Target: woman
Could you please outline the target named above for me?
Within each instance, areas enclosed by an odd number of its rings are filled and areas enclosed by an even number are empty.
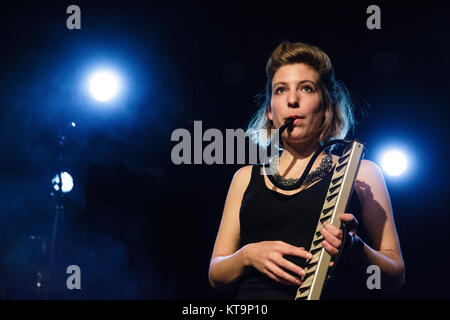
[[[227,197],[210,264],[209,277],[210,283],[215,289],[234,284],[237,291],[236,299],[292,299],[305,274],[305,261],[311,257],[308,251],[329,184],[334,166],[339,158],[325,149],[315,161],[310,172],[311,179],[307,179],[298,190],[287,191],[277,188],[260,169],[259,165],[243,167],[235,173]],[[283,152],[278,162],[270,168],[276,168],[274,176],[278,182],[287,185],[292,184],[300,177],[312,156],[321,144],[332,139],[344,138],[354,122],[351,105],[345,87],[334,79],[333,67],[327,55],[319,48],[301,43],[282,42],[273,52],[266,66],[267,80],[265,102],[250,123],[247,133],[259,144],[267,146],[271,130],[280,128],[288,118],[294,118],[293,129],[282,133]],[[350,232],[357,243],[344,261],[343,271],[329,282],[326,298],[367,297],[361,294],[369,292],[366,281],[369,276],[366,272],[368,266],[376,264],[381,272],[381,292],[397,292],[404,283],[404,265],[393,217],[389,195],[381,172],[375,163],[362,159],[356,178],[348,212],[340,214],[341,221],[350,227]],[[333,259],[337,255],[343,239],[343,231],[326,222],[321,231],[324,238],[323,246]],[[259,134],[263,128],[265,134]]]

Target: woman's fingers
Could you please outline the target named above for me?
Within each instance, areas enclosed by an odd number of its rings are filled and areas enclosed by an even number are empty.
[[[291,283],[277,276],[267,267],[265,267],[264,270],[264,274],[273,280],[280,283],[287,284],[291,285]]]
[[[312,257],[311,253],[310,253],[303,248],[305,247],[298,247],[285,243],[285,250],[281,253],[284,255],[288,255],[297,256],[306,259],[311,259]]]
[[[352,214],[348,213],[342,213],[341,215],[340,213],[340,218],[342,222],[348,222],[354,220],[357,224],[357,220],[356,219]]]
[[[301,279],[294,276],[285,271],[274,263],[272,262],[268,262],[265,264],[265,268],[267,272],[267,275],[277,282],[280,282],[286,284],[295,285],[299,285],[302,283]]]
[[[329,221],[325,221],[322,229],[324,228],[333,236],[339,239],[342,239],[342,230],[341,230],[328,222]]]
[[[338,249],[330,244],[327,240],[324,240],[322,243],[323,248],[333,257],[337,255],[338,253]]]
[[[294,273],[300,277],[301,278],[303,278],[306,274],[305,270],[300,267],[297,265],[283,258],[280,258],[282,259],[278,262],[279,266],[286,270],[288,270]]]
[[[326,241],[333,246],[337,248],[339,248],[341,244],[342,236],[342,231],[338,229],[330,224],[324,224],[324,226],[320,231]]]
[[[339,216],[341,221],[341,222],[345,223],[347,229],[349,233],[351,233],[352,237],[355,234],[358,227],[358,222],[356,218],[351,214],[347,213],[344,213]]]

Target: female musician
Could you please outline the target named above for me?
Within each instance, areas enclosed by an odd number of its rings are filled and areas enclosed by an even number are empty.
[[[300,188],[290,191],[277,188],[260,169],[260,165],[246,166],[238,170],[233,177],[228,193],[210,264],[209,281],[214,288],[222,288],[234,284],[237,299],[294,299],[297,288],[305,275],[304,264],[311,257],[308,251],[338,156],[324,150],[316,159],[307,178]],[[273,52],[266,66],[267,80],[265,101],[250,123],[247,134],[258,143],[267,146],[271,130],[280,128],[289,117],[294,119],[293,129],[284,131],[281,137],[283,149],[274,177],[281,184],[288,185],[299,179],[312,156],[321,144],[332,139],[344,138],[354,123],[352,107],[345,87],[334,78],[334,71],[329,57],[319,48],[301,43],[282,42]],[[388,192],[381,172],[376,164],[367,160],[361,160],[348,212],[340,214],[341,221],[346,224],[354,244],[343,261],[345,272],[338,276],[334,286],[337,297],[362,297],[361,292],[367,289],[367,266],[377,265],[381,273],[380,288],[386,292],[394,292],[400,289],[404,281],[404,265]],[[323,246],[333,259],[338,254],[343,238],[343,231],[326,222],[321,232],[324,237]],[[262,128],[268,135],[260,135]]]

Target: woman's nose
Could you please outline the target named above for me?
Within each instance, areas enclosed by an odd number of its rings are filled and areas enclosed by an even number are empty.
[[[289,101],[288,103],[288,107],[293,108],[298,108],[299,106],[299,105],[298,101],[292,101],[294,102]]]
[[[288,107],[291,108],[298,108],[299,106],[299,97],[297,96],[297,92],[293,91],[291,91],[288,96]]]
[[[298,108],[299,106],[299,100],[297,96],[295,95],[290,95],[288,98],[288,107],[293,108]]]

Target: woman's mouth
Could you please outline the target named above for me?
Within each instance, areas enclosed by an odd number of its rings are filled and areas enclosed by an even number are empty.
[[[303,116],[296,115],[292,115],[287,119],[294,119],[293,125],[294,123],[294,125],[302,121],[305,117]]]

